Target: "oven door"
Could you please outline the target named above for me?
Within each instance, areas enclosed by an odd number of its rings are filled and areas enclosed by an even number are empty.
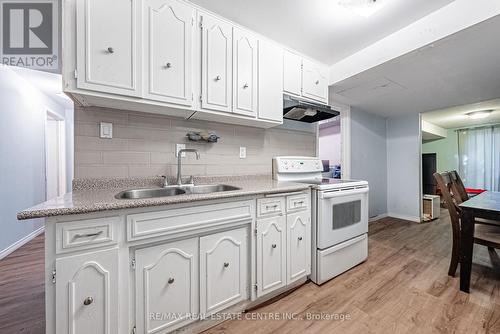
[[[327,191],[318,191],[317,229],[317,248],[321,249],[325,249],[368,232],[368,187],[361,188],[345,190]]]

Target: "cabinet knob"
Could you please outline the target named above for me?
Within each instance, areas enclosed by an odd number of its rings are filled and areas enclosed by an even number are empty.
[[[173,284],[175,280],[175,279],[171,277],[171,278],[168,279],[168,284]]]
[[[275,244],[273,244],[271,245],[273,249],[277,247],[277,245]]]
[[[297,238],[299,239],[297,240],[302,241],[303,238],[301,236]]]
[[[246,82],[243,86],[244,90],[245,89],[249,87],[247,83]]]
[[[215,78],[215,81],[220,81],[221,79],[221,78],[218,74]]]
[[[319,80],[318,79],[315,83],[317,86],[319,84]]]
[[[114,53],[114,48],[110,47],[108,47],[107,50],[107,52],[111,54]]]
[[[172,66],[172,65],[169,61],[167,64],[166,62],[165,68],[171,68]]]
[[[83,303],[86,307],[87,306],[93,303],[93,297],[88,297],[84,299]]]
[[[224,266],[225,268],[229,267],[229,262],[224,262]]]

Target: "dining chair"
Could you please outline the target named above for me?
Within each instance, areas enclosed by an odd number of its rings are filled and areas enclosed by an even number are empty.
[[[460,260],[460,225],[461,211],[459,204],[463,202],[461,196],[457,187],[453,185],[453,180],[450,172],[445,172],[443,173],[434,173],[433,175],[440,189],[450,216],[450,219],[452,227],[452,253],[448,273],[448,275],[454,277]],[[489,250],[500,249],[500,226],[493,224],[485,224],[479,221],[476,222],[474,233],[474,243],[486,246]]]

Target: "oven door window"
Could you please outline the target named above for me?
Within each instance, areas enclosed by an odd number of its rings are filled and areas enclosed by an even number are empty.
[[[342,228],[359,223],[361,220],[361,200],[357,200],[357,201],[335,204],[332,207],[332,229],[335,230]]]

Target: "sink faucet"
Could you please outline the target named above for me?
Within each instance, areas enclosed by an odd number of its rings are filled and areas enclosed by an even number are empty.
[[[182,185],[181,166],[182,153],[185,152],[192,152],[196,154],[196,159],[198,160],[200,159],[200,155],[198,151],[195,149],[182,149],[178,151],[178,160],[177,179],[177,185]],[[193,184],[193,175],[192,177],[191,175],[189,184]]]

